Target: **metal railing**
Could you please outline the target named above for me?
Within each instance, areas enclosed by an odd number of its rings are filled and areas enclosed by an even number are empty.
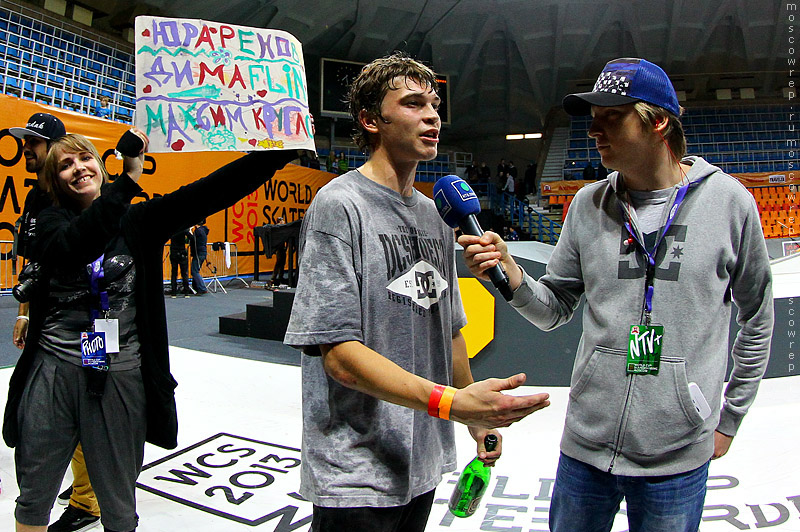
[[[51,105],[91,114],[99,104],[101,96],[108,96],[110,100],[111,119],[131,123],[135,112],[135,97],[133,45],[110,38],[39,10],[8,0],[0,1],[0,90],[5,93]]]
[[[489,207],[494,214],[502,216],[509,224],[530,235],[532,239],[553,245],[557,242],[562,226],[561,224],[534,210],[528,203],[521,201],[514,196],[499,190],[494,183],[476,183],[472,186],[478,196],[489,200]]]
[[[17,283],[17,276],[23,264],[23,258],[14,255],[14,240],[0,240],[0,295],[11,295],[12,289]]]
[[[234,243],[228,243],[228,249],[227,256],[224,242],[206,243],[207,254],[205,263],[201,265],[200,272],[209,289],[213,292],[220,290],[227,293],[221,281],[225,281],[227,286],[236,281],[243,283],[245,287],[250,285],[239,275],[238,264],[238,246]],[[172,270],[169,258],[170,251],[168,242],[164,247],[163,257],[164,271],[164,284],[170,283]],[[191,271],[191,256],[188,262]],[[180,272],[178,272],[178,282],[180,282]]]
[[[225,243],[207,243],[207,261],[201,267],[201,273],[212,292],[222,287],[221,281],[226,282],[226,286],[230,286],[233,281],[239,281],[248,286],[247,282],[239,275],[238,264],[238,251],[236,243],[229,243],[229,249],[230,265],[226,258]],[[23,265],[24,259],[13,254],[14,241],[10,240],[0,240],[0,296],[11,295],[13,287],[17,284],[17,276]],[[164,265],[164,282],[169,284],[171,277],[171,266],[169,260],[169,244],[164,247],[163,261]]]

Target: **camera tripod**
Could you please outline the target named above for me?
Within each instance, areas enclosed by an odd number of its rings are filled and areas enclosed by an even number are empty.
[[[209,269],[211,270],[212,274],[212,278],[207,287],[208,290],[216,293],[218,289],[227,295],[227,292],[217,276],[217,267],[214,265],[209,265]]]

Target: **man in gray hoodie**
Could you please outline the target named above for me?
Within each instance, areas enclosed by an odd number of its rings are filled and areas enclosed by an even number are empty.
[[[545,273],[537,282],[525,273],[509,254],[505,243],[495,233],[459,237],[467,264],[477,277],[486,280],[486,269],[502,262],[515,292],[511,305],[540,329],[549,330],[568,322],[584,295],[583,331],[575,360],[561,452],[550,512],[552,532],[610,531],[622,498],[626,499],[630,531],[695,532],[699,527],[705,495],[709,460],[725,455],[754,396],[767,365],[773,322],[773,307],[770,265],[754,198],[738,181],[699,157],[687,156],[676,93],[663,69],[642,59],[624,58],[608,62],[591,92],[566,96],[563,109],[575,116],[591,114],[593,118],[588,135],[595,140],[603,165],[614,170],[606,179],[582,188],[576,195]],[[728,351],[729,323],[733,304],[741,327],[731,350],[735,367],[723,392]]]

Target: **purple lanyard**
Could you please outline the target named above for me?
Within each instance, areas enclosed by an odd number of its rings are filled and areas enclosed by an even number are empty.
[[[624,220],[624,224],[631,237],[638,245],[638,247],[646,257],[647,261],[645,281],[645,324],[649,326],[653,299],[655,271],[657,251],[667,232],[677,215],[679,208],[683,202],[689,189],[699,184],[706,177],[704,176],[692,182],[683,185],[678,191],[674,202],[670,210],[669,215],[662,231],[658,234],[657,239],[653,246],[652,251],[648,250],[642,239],[641,241],[633,228],[630,216],[624,210],[621,201],[619,205]]]
[[[92,320],[99,319],[101,311],[105,314],[110,308],[109,304],[108,293],[104,290],[100,291],[100,281],[104,279],[104,271],[102,266],[104,254],[90,264],[90,292],[98,303],[91,310]]]

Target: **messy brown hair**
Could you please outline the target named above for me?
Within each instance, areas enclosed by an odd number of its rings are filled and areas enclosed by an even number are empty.
[[[438,93],[438,85],[435,74],[431,68],[401,52],[395,52],[385,57],[377,59],[365,66],[350,86],[348,94],[348,105],[350,113],[354,121],[354,128],[353,139],[360,149],[365,151],[374,145],[374,141],[370,139],[370,134],[363,128],[359,116],[362,110],[377,117],[386,122],[381,113],[381,105],[388,91],[398,89],[397,79],[414,80],[424,89],[431,88]]]

